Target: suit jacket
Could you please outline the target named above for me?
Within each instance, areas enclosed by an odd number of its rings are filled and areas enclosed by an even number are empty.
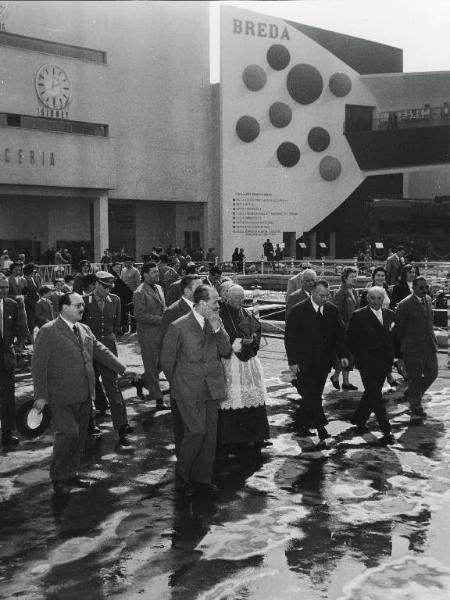
[[[323,320],[317,315],[310,299],[308,299],[294,306],[290,313],[286,324],[285,337],[285,346],[289,365],[298,364],[302,369],[309,368],[316,372],[330,371],[333,361],[333,357],[335,350],[339,358],[348,357],[348,351],[345,338],[345,329],[336,307],[328,301],[323,308]]]
[[[180,299],[170,305],[166,310],[163,315],[161,326],[161,339],[163,339],[167,331],[170,324],[179,318],[185,315],[190,313],[192,309],[182,296]]]
[[[394,359],[394,349],[392,328],[395,318],[394,312],[389,309],[382,309],[383,324],[382,325],[369,306],[356,310],[352,315],[347,333],[347,337],[350,350],[354,355],[356,367],[361,371],[381,371],[387,374],[391,371],[392,364]]]
[[[33,277],[29,276],[25,276],[26,283],[25,296],[25,305],[33,308],[39,299],[38,291],[41,286],[41,277],[36,273]]]
[[[181,290],[181,279],[178,280],[171,283],[167,290],[166,295],[165,299],[168,307],[181,298],[182,295]]]
[[[154,344],[159,344],[161,340],[161,333],[160,328],[164,311],[166,308],[163,291],[160,285],[156,285],[156,291],[145,282],[140,284],[133,294],[134,317],[137,323],[137,331],[138,335],[149,337]]]
[[[286,294],[286,300],[288,299],[290,295],[300,289],[301,289],[301,273],[299,273],[293,276],[288,280]]]
[[[398,304],[396,312],[395,325],[396,332],[401,344],[401,350],[403,355],[420,356],[432,354],[436,353],[438,348],[437,341],[433,328],[433,322],[434,316],[430,297],[426,295],[426,303],[424,307],[418,297],[414,294],[411,294]]]
[[[35,313],[36,325],[40,328],[46,323],[54,319],[55,318],[55,314],[53,309],[53,305],[50,299],[41,298],[35,305]]]
[[[392,285],[398,283],[400,272],[402,267],[402,263],[398,255],[394,253],[394,254],[389,257],[386,261],[385,268],[387,272],[387,284]]]
[[[89,399],[95,399],[95,377],[93,363],[94,359],[120,375],[125,369],[124,365],[102,344],[97,340],[88,326],[78,323],[81,340],[81,344],[62,318],[58,318],[44,325],[39,331],[36,337],[32,360],[32,374],[36,399],[47,399],[51,406],[64,406],[83,403]]]
[[[107,338],[111,339],[113,333],[115,337],[121,333],[121,305],[120,298],[114,294],[109,294],[104,300],[104,307],[102,312],[97,302],[94,291],[84,296],[85,308],[83,315],[83,323],[89,326],[96,338],[100,340]]]
[[[353,294],[345,288],[340,288],[333,297],[332,302],[338,309],[339,314],[345,326],[347,327],[353,314],[355,310],[359,308],[360,304],[359,296],[357,292],[353,290]]]
[[[8,370],[13,369],[16,363],[16,359],[13,344],[14,337],[20,334],[18,325],[19,323],[19,314],[17,302],[9,298],[5,298],[3,301],[3,336],[0,332],[0,360],[2,367]]]
[[[291,293],[289,296],[286,296],[287,300],[286,301],[286,320],[291,312],[292,307],[301,302],[305,300],[309,299],[310,296],[301,288],[299,288]]]
[[[406,281],[402,281],[394,286],[392,292],[390,306],[391,309],[394,310],[399,302],[408,296],[412,293]]]
[[[211,399],[219,400],[225,397],[224,372],[220,357],[228,357],[231,353],[231,345],[228,336],[223,327],[215,334],[207,322],[206,332],[203,331],[192,311],[171,323],[165,336],[162,347],[161,360],[162,369],[170,383],[171,395],[175,400],[190,404]]]

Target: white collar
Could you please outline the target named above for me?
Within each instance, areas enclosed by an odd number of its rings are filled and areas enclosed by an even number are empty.
[[[307,296],[309,298],[311,297],[311,293],[306,290],[302,288],[302,290]]]
[[[382,310],[381,308],[379,309],[375,309],[371,307],[369,307],[374,313],[374,314],[378,316],[378,315],[382,314]]]
[[[205,318],[199,313],[197,311],[194,307],[192,311],[196,319],[200,325],[202,329],[203,329],[205,322]]]
[[[73,327],[76,326],[76,323],[72,323],[60,315],[60,317],[66,324],[73,333]]]
[[[311,296],[310,298],[311,302],[314,309],[316,313],[320,310],[320,313],[323,314],[323,306],[321,307],[317,304],[316,304],[312,298]]]
[[[193,309],[194,305],[194,303],[186,297],[183,294],[182,298],[190,308],[191,309]]]

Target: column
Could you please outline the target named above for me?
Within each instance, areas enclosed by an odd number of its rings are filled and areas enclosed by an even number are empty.
[[[330,259],[335,259],[336,257],[336,232],[329,232],[329,255]]]
[[[310,242],[310,255],[311,259],[316,259],[317,257],[317,232],[313,230],[313,231],[310,232],[310,238],[309,236]]]
[[[108,212],[108,196],[105,192],[105,194],[93,199],[93,238],[94,262],[99,262],[105,249],[109,247],[109,235]]]

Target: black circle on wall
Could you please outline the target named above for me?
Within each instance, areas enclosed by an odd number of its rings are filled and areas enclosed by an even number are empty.
[[[260,127],[258,121],[253,117],[247,115],[240,118],[239,119],[236,124],[236,132],[238,136],[242,141],[247,142],[251,142],[258,137],[260,131]]]
[[[320,127],[315,127],[310,130],[308,137],[308,143],[311,149],[316,152],[321,152],[325,150],[329,146],[330,140],[330,136],[328,132],[324,128]]]
[[[319,71],[311,65],[305,64],[296,64],[289,72],[287,78],[287,86],[289,93],[294,100],[299,103],[305,105],[310,104],[319,98],[323,90],[323,80]]]
[[[327,181],[332,181],[338,178],[342,170],[342,165],[338,159],[332,156],[325,156],[320,162],[319,167],[319,171],[322,178]]]
[[[292,118],[292,112],[290,107],[286,104],[282,102],[276,102],[271,105],[269,112],[269,118],[271,122],[274,126],[279,128],[287,126],[290,122]]]
[[[273,44],[267,52],[267,60],[270,66],[275,70],[281,70],[285,68],[289,63],[290,59],[290,54],[287,48],[280,44]]]
[[[352,83],[350,78],[347,74],[338,72],[332,75],[329,80],[329,87],[333,94],[338,97],[342,97],[348,94],[352,87]]]
[[[300,151],[297,145],[290,142],[284,142],[278,147],[277,152],[277,157],[280,164],[286,167],[292,167],[297,164],[300,158]]]
[[[263,68],[257,65],[249,65],[244,69],[242,77],[245,84],[248,89],[252,91],[258,91],[263,88],[267,80],[267,76]]]

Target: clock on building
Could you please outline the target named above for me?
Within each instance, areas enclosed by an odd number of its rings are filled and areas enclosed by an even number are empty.
[[[71,83],[65,71],[56,65],[52,64],[47,64],[40,67],[36,74],[35,81],[35,85],[37,94],[42,103],[49,108],[57,110],[63,109],[69,101],[71,96]]]

